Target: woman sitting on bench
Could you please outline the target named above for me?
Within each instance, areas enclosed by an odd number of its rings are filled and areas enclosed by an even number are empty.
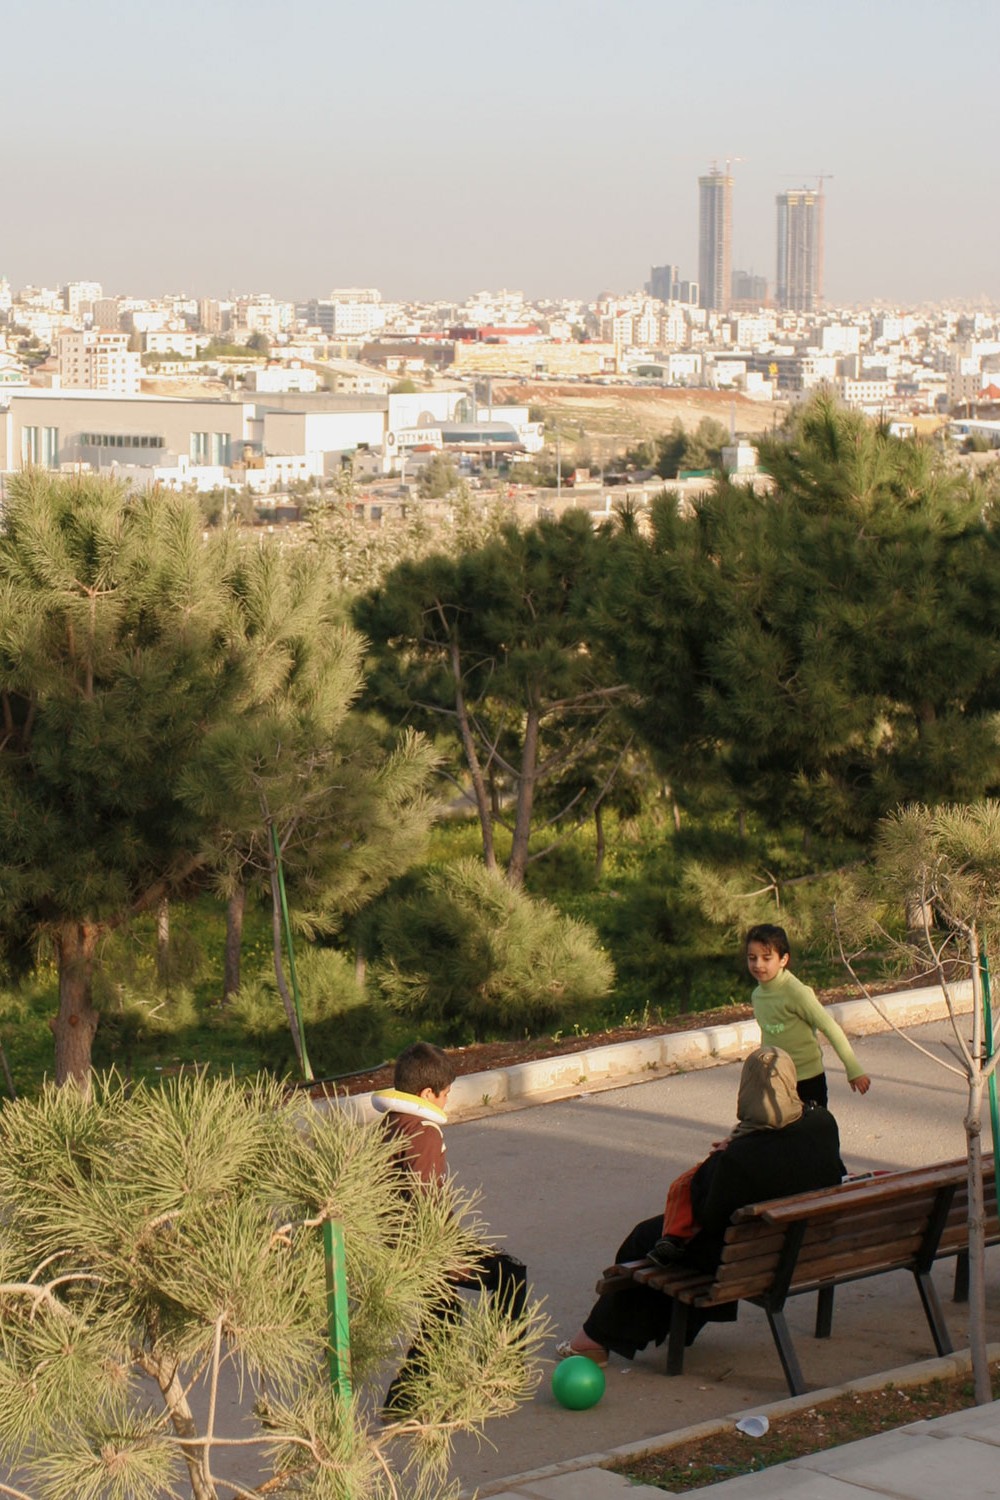
[[[720,1260],[726,1228],[736,1210],[748,1204],[836,1185],[844,1177],[836,1120],[823,1106],[803,1104],[798,1095],[795,1064],[787,1053],[769,1044],[750,1054],[742,1066],[737,1105],[738,1123],[731,1135],[701,1163],[690,1178],[690,1207],[695,1233],[683,1245],[661,1244],[666,1228],[662,1214],[637,1224],[618,1250],[615,1262],[624,1263],[649,1257],[693,1270],[714,1271]],[[651,1341],[661,1345],[670,1328],[672,1298],[656,1289],[636,1283],[600,1296],[579,1331],[556,1349],[560,1357],[580,1353],[604,1365],[610,1350],[630,1360]],[[690,1313],[687,1340],[689,1344],[705,1321],[734,1321],[737,1303]]]

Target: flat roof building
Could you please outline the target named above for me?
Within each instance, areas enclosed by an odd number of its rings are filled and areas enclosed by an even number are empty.
[[[700,306],[708,310],[725,311],[729,305],[731,293],[732,253],[732,199],[733,177],[729,174],[715,170],[699,179],[699,264]]]
[[[823,298],[824,246],[824,196],[822,191],[804,188],[777,195],[777,243],[776,298],[779,307],[793,311],[812,313],[820,308]]]

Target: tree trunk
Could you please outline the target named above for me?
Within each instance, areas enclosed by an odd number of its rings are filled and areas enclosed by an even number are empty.
[[[461,661],[458,643],[453,640],[450,649],[451,665],[454,684],[456,716],[467,764],[469,769],[481,830],[485,864],[488,869],[496,869],[496,859],[493,836],[493,824],[483,770],[477,753],[461,682]]]
[[[246,893],[245,887],[242,881],[230,895],[227,905],[225,950],[224,955],[223,999],[224,1004],[239,991],[241,974],[241,955]]]
[[[981,1136],[983,1081],[982,1065],[983,1049],[983,1003],[977,929],[973,926],[969,942],[973,991],[972,1038],[971,1044],[972,1066],[969,1076],[968,1109],[965,1122],[968,1168],[969,1298],[969,1340],[976,1404],[986,1404],[992,1401],[991,1381],[986,1336],[985,1235],[986,1220],[983,1188]]]
[[[605,855],[605,836],[602,804],[598,802],[594,809],[595,837],[595,876],[598,880],[602,877]]]
[[[983,1187],[981,1133],[982,1078],[978,1073],[970,1078],[968,1115],[965,1122],[968,1158],[969,1300],[969,1338],[976,1404],[986,1404],[993,1401],[986,1335],[985,1229],[986,1219]]]
[[[163,897],[157,905],[157,972],[161,983],[166,983],[170,976],[170,905],[168,897]]]
[[[55,942],[59,980],[59,1003],[57,1015],[51,1023],[55,1041],[55,1081],[59,1086],[72,1082],[84,1092],[89,1092],[90,1085],[92,1041],[98,1025],[99,1016],[92,1003],[92,981],[94,958],[100,930],[96,923],[84,922],[64,922],[55,931]]]
[[[286,980],[282,958],[282,915],[280,891],[277,870],[272,857],[270,864],[270,880],[272,896],[272,934],[273,960],[277,986],[284,1008],[300,1071],[304,1077],[306,1073],[303,1045],[293,999]]]
[[[540,717],[538,709],[533,707],[527,711],[518,783],[515,821],[510,858],[507,869],[507,877],[510,884],[518,887],[522,885],[528,861],[528,857],[538,752]]]
[[[138,1356],[138,1363],[159,1385],[175,1434],[181,1439],[196,1439],[200,1436],[182,1383],[178,1377],[176,1365],[169,1361],[145,1353]],[[206,1481],[203,1466],[203,1449],[201,1444],[190,1445],[182,1440],[181,1449],[186,1463],[194,1500],[218,1500],[218,1492],[215,1485]]]

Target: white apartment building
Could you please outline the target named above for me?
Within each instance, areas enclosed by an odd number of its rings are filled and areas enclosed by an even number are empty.
[[[295,317],[294,303],[275,300],[270,294],[258,294],[253,296],[238,298],[234,301],[232,309],[232,322],[234,327],[250,333],[261,333],[271,340],[286,332],[292,327]]]
[[[821,353],[845,356],[859,354],[861,346],[861,330],[857,325],[827,324],[818,330],[818,347]]]
[[[103,297],[103,289],[100,283],[93,281],[76,281],[67,284],[62,288],[62,293],[65,309],[71,320],[77,321],[86,313],[92,310],[93,303]]]
[[[731,324],[733,341],[740,348],[755,349],[773,342],[775,323],[774,317],[766,314],[740,316],[734,319]]]
[[[307,306],[306,315],[311,326],[318,327],[328,338],[361,339],[379,331],[386,325],[386,310],[381,301],[380,293],[375,288],[347,288],[334,290],[327,299],[313,300]]]
[[[141,355],[129,351],[129,337],[126,333],[92,329],[82,331],[68,330],[58,334],[57,351],[60,384],[63,389],[93,390],[110,395],[130,396],[139,394],[141,375]]]
[[[42,307],[30,306],[14,303],[9,315],[10,321],[15,327],[38,339],[40,343],[50,346],[58,330],[65,324],[65,314],[64,310],[55,311]]]
[[[659,347],[684,347],[688,341],[688,319],[685,311],[677,303],[668,304],[660,320]]]
[[[887,405],[892,399],[895,393],[894,381],[886,379],[871,379],[843,377],[837,382],[839,397],[846,406],[867,411],[878,411]]]
[[[145,353],[178,356],[185,358],[194,358],[197,353],[197,338],[195,333],[185,328],[173,326],[149,331],[143,335],[143,348]]]

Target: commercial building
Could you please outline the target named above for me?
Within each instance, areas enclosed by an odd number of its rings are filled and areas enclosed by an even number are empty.
[[[811,313],[818,310],[823,300],[824,230],[824,196],[821,190],[803,188],[777,195],[777,242],[776,297],[779,307],[793,311]]]
[[[724,311],[728,308],[731,294],[732,252],[732,175],[716,170],[699,178],[699,264],[700,306],[707,310]]]

